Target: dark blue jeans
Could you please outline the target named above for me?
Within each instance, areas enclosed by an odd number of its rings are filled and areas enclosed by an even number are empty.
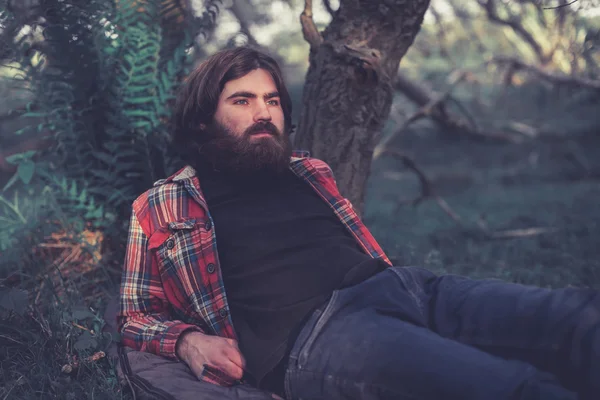
[[[473,280],[455,275],[437,276],[425,269],[410,267],[393,267],[358,285],[335,292],[328,303],[313,313],[294,344],[285,378],[287,399],[310,399],[479,400],[538,399],[542,400],[573,399],[600,400],[600,295],[594,290],[570,288],[552,290],[508,283],[498,280]]]

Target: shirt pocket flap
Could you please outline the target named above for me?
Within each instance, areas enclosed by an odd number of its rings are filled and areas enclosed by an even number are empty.
[[[168,225],[170,230],[189,230],[193,229],[196,223],[196,218],[191,218],[193,219],[185,219],[172,222],[168,222],[170,223]]]
[[[162,227],[157,230],[150,236],[149,241],[149,249],[156,249],[160,247],[167,239],[172,238],[175,232],[180,231],[188,231],[193,229],[196,224],[196,218],[190,219],[183,219],[167,223],[168,228]]]

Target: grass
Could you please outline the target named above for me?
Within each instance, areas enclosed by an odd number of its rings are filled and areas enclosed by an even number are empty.
[[[119,385],[113,366],[107,358],[91,363],[83,363],[71,373],[63,373],[63,367],[68,364],[74,352],[82,358],[88,353],[84,351],[73,351],[74,338],[77,334],[69,318],[60,307],[53,307],[43,312],[34,312],[21,316],[13,313],[9,316],[4,315],[0,324],[1,358],[0,378],[3,384],[0,393],[1,399],[62,399],[71,400],[88,398],[93,399],[129,399],[128,395]]]

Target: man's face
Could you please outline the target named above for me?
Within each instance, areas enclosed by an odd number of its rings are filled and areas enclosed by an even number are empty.
[[[201,150],[201,157],[207,158],[217,169],[233,172],[248,173],[259,171],[273,171],[280,172],[288,167],[291,154],[291,144],[285,128],[284,116],[276,86],[270,74],[262,69],[256,69],[244,76],[226,83],[220,96],[212,124],[203,128],[208,138]]]

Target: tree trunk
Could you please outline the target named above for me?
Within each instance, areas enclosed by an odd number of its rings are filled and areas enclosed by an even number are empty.
[[[341,0],[340,7],[334,14],[330,24],[321,35],[313,28],[307,26],[306,13],[312,24],[312,18],[306,9],[301,18],[305,35],[311,45],[310,62],[303,93],[303,107],[294,141],[294,147],[310,151],[312,156],[324,160],[332,167],[341,193],[350,200],[360,213],[363,209],[365,186],[369,174],[373,151],[390,111],[394,90],[393,86],[401,59],[408,50],[420,28],[429,0]],[[307,0],[307,8],[312,3]]]

